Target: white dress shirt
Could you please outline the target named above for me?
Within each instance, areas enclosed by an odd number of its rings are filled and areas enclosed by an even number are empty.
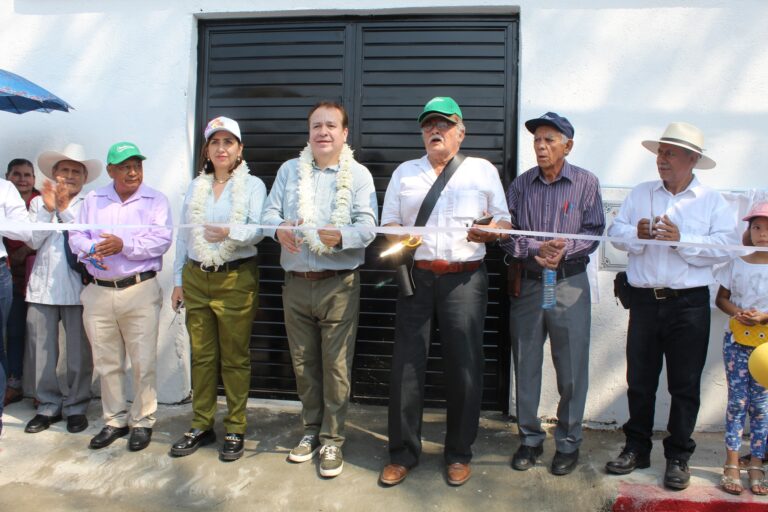
[[[674,195],[665,188],[661,180],[642,183],[633,188],[608,231],[608,236],[637,239],[637,223],[643,218],[652,219],[657,216],[667,215],[680,230],[680,241],[708,244],[740,244],[736,228],[735,212],[730,208],[720,193],[703,185],[695,177],[684,191]],[[726,250],[701,247],[670,246],[612,242],[614,246],[629,253],[627,273],[629,283],[635,287],[645,288],[666,287],[676,289],[683,289],[710,285],[713,281],[712,265],[729,260],[730,256]]]
[[[488,161],[480,158],[467,157],[447,183],[426,223],[426,227],[460,227],[468,229],[472,225],[472,221],[487,212],[494,216],[494,222],[511,220],[504,191],[497,169]],[[394,171],[385,195],[381,221],[382,225],[394,223],[413,227],[422,202],[437,176],[426,155],[420,159],[404,162]],[[463,230],[452,232],[439,232],[424,235],[420,246],[416,249],[415,256],[417,260],[444,260],[455,262],[482,260],[486,252],[485,243],[467,242],[467,232]]]
[[[28,212],[24,201],[15,186],[7,180],[0,179],[0,223],[13,222],[28,223]],[[25,242],[28,242],[31,236],[31,232],[27,230],[15,229],[0,229],[0,237],[4,237]],[[0,241],[0,258],[7,257],[8,253],[4,245]]]
[[[66,258],[64,246],[64,231],[47,230],[31,232],[31,241],[27,243],[31,248],[37,250],[37,253],[27,286],[26,297],[27,302],[50,305],[81,305],[80,294],[83,287],[80,275],[70,268]],[[68,208],[57,215],[45,209],[42,196],[37,196],[30,202],[29,218],[32,223],[74,223],[77,218],[85,195],[81,192],[71,200]]]

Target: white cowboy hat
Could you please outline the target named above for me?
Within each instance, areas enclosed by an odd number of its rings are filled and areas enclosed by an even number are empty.
[[[694,166],[694,168],[703,169],[713,169],[716,165],[715,161],[703,154],[704,150],[704,136],[700,129],[693,125],[683,122],[674,122],[669,124],[661,138],[657,140],[648,140],[642,141],[642,145],[654,154],[657,154],[660,143],[664,143],[674,145],[688,149],[700,155],[698,162]]]
[[[59,162],[65,160],[69,160],[81,163],[85,166],[88,174],[85,183],[89,183],[95,180],[101,173],[103,167],[101,161],[94,159],[86,159],[84,148],[80,144],[69,143],[62,152],[52,151],[46,151],[40,154],[37,160],[38,166],[43,174],[50,179],[54,180],[53,171],[53,167]]]

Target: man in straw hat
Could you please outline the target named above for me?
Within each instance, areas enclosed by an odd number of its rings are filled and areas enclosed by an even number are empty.
[[[30,246],[38,251],[26,290],[27,310],[27,331],[31,349],[31,358],[34,369],[35,396],[39,403],[36,415],[26,424],[25,433],[37,433],[46,430],[51,424],[61,420],[63,414],[67,419],[67,430],[72,433],[82,432],[88,425],[86,412],[91,396],[91,384],[93,368],[90,346],[83,325],[83,309],[79,298],[85,282],[82,274],[72,268],[75,260],[69,248],[67,231],[33,231]],[[45,151],[38,156],[38,166],[43,174],[52,181],[46,181],[42,187],[42,195],[34,198],[30,206],[30,221],[43,223],[74,223],[84,199],[83,185],[97,179],[103,167],[97,159],[86,159],[84,148],[77,144],[68,144],[63,151]],[[56,370],[59,359],[59,321],[66,331],[66,364],[67,396],[63,396]]]
[[[95,371],[100,376],[103,414],[106,425],[90,442],[90,449],[104,448],[130,432],[128,447],[130,451],[142,450],[150,443],[157,405],[156,390],[156,363],[159,314],[162,303],[161,289],[155,277],[162,267],[162,257],[172,243],[171,216],[168,199],[161,193],[143,184],[143,156],[135,144],[128,142],[119,142],[110,147],[107,158],[107,171],[113,182],[88,194],[83,202],[78,219],[78,223],[102,226],[82,231],[73,229],[70,236],[70,248],[86,265],[94,280],[80,293],[84,309],[84,326],[92,345]],[[126,358],[130,360],[132,376],[133,404],[127,404],[125,368]]]
[[[656,393],[662,365],[666,359],[668,388],[672,399],[667,427],[669,434],[663,441],[666,466],[663,485],[672,489],[685,489],[689,484],[688,462],[696,446],[691,436],[694,429],[700,404],[700,381],[707,353],[710,325],[709,285],[713,282],[712,266],[729,258],[724,249],[666,244],[645,244],[623,241],[613,243],[615,247],[629,253],[627,276],[630,287],[630,318],[626,346],[629,419],[623,426],[626,442],[620,455],[605,465],[610,474],[627,474],[638,468],[649,468]],[[704,136],[698,128],[686,123],[676,122],[669,125],[660,139],[643,141],[643,146],[655,154],[660,180],[645,182],[633,188],[608,232],[612,237],[670,242],[691,242],[705,244],[736,244],[736,219],[721,194],[701,184],[692,169],[713,169],[716,163],[704,153]]]

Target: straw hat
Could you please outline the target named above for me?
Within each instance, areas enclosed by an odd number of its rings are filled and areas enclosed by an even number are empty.
[[[704,136],[700,129],[693,125],[683,122],[673,122],[668,125],[661,138],[657,140],[650,140],[642,141],[642,145],[654,154],[657,154],[660,143],[675,145],[690,150],[700,155],[700,158],[693,168],[702,169],[710,169],[714,168],[716,164],[714,160],[704,155]]]
[[[59,161],[68,160],[78,162],[84,165],[88,173],[85,183],[89,183],[95,180],[101,173],[103,167],[101,162],[96,159],[86,159],[84,148],[80,144],[69,143],[62,152],[52,151],[46,151],[40,154],[37,160],[38,166],[43,174],[50,179],[54,179],[53,172],[53,168]]]

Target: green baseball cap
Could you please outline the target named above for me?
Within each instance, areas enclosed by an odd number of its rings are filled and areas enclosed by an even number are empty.
[[[450,116],[456,115],[461,119],[463,119],[461,109],[454,99],[447,97],[435,97],[426,104],[422,112],[418,118],[418,122],[421,124],[427,117],[438,116],[443,117],[455,123],[455,119]]]
[[[130,158],[135,157],[141,160],[146,160],[146,157],[142,155],[138,147],[134,144],[130,142],[119,142],[112,145],[108,151],[107,162],[108,165],[116,165],[121,163]]]

